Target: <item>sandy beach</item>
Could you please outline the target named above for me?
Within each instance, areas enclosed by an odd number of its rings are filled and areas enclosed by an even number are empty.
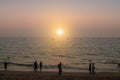
[[[62,77],[61,75],[60,77],[57,72],[41,72],[43,73],[38,72],[26,71],[27,72],[23,71],[0,71],[0,80],[120,80],[120,73],[116,72],[100,72],[93,75],[91,75],[87,73],[83,73],[71,72],[67,72],[63,73]]]

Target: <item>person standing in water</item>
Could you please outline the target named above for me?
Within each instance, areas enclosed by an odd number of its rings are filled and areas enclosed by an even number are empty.
[[[34,63],[34,71],[36,72],[38,69],[38,64],[36,60]]]
[[[95,66],[93,62],[92,65],[92,73],[95,74]]]
[[[4,63],[4,69],[7,70],[7,69],[8,64],[6,60]]]
[[[91,59],[89,62],[89,74],[91,74],[92,64],[91,63]]]
[[[58,74],[61,75],[62,75],[62,65],[61,61],[58,65]]]
[[[118,72],[120,72],[120,62],[118,65]]]
[[[42,60],[39,65],[40,67],[40,73],[42,70],[42,64],[43,66],[42,62]]]

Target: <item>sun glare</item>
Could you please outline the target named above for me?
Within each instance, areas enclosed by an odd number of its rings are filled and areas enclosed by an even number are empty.
[[[57,31],[57,35],[62,36],[63,34],[63,30],[62,29],[58,29]]]

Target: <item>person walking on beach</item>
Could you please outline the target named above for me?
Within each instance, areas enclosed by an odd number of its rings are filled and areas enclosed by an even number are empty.
[[[92,68],[91,66],[92,72],[94,75],[95,73],[95,66],[93,62],[92,64]]]
[[[62,75],[62,65],[61,61],[58,65],[58,71],[59,73],[57,74]]]
[[[40,67],[40,73],[42,70],[42,64],[43,66],[42,62],[42,60],[39,65]]]
[[[91,74],[92,66],[91,59],[89,62],[89,74]]]
[[[34,63],[34,71],[36,72],[38,69],[38,64],[36,60]]]
[[[8,64],[6,60],[4,63],[4,69],[7,70],[7,69]]]

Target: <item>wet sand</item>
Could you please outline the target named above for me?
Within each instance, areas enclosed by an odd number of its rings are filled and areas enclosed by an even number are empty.
[[[116,72],[100,72],[93,75],[91,75],[87,73],[70,72],[66,72],[61,75],[63,76],[59,76],[57,72],[41,72],[43,73],[38,72],[26,71],[0,71],[0,80],[120,80],[120,73]]]

